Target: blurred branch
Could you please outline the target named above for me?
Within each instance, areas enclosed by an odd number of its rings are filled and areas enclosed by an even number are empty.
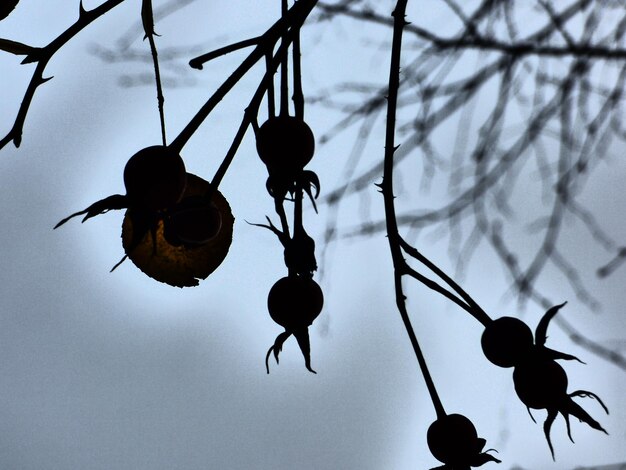
[[[626,48],[615,48],[598,45],[583,44],[574,42],[563,47],[559,46],[542,45],[537,42],[542,39],[542,35],[537,34],[527,40],[516,41],[507,43],[496,39],[484,36],[475,31],[469,36],[464,34],[455,38],[446,38],[439,36],[428,30],[409,23],[406,31],[429,43],[432,48],[442,51],[450,49],[475,49],[485,51],[494,51],[509,55],[518,57],[530,55],[554,57],[581,57],[593,59],[618,60],[626,60]],[[345,5],[335,5],[322,2],[317,7],[329,15],[342,15],[355,19],[392,27],[393,21],[370,10],[357,10]],[[589,2],[578,2],[560,14],[553,13],[552,21],[554,25],[561,24],[569,19]],[[325,15],[324,19],[330,17]]]
[[[423,179],[435,180],[437,170],[448,172],[448,199],[438,207],[420,209],[408,205],[394,217],[398,226],[414,231],[430,227],[449,232],[458,266],[467,265],[482,240],[486,240],[504,265],[515,262],[517,276],[513,286],[520,300],[538,297],[537,280],[548,265],[556,269],[582,302],[595,311],[600,304],[586,288],[577,266],[559,246],[566,216],[573,215],[613,259],[597,270],[600,277],[612,273],[626,259],[625,250],[612,239],[591,211],[577,199],[590,175],[616,139],[626,140],[623,120],[626,79],[626,16],[617,4],[596,4],[588,0],[575,0],[567,4],[543,1],[522,3],[483,1],[468,14],[463,3],[452,0],[440,1],[462,25],[447,37],[436,26],[409,24],[404,31],[413,36],[416,55],[403,66],[400,82],[404,91],[398,94],[399,128],[407,134],[404,143],[393,155],[396,167],[418,151],[423,157]],[[529,227],[539,243],[522,270],[515,256],[502,250],[501,239],[493,236],[493,227],[514,219],[517,214],[511,200],[523,169],[533,160],[539,178],[530,178],[543,198]],[[340,84],[321,94],[317,101],[344,114],[322,139],[328,140],[356,125],[372,126],[372,120],[384,106],[389,86],[358,82]],[[345,198],[366,193],[384,166],[376,160],[365,167],[361,165],[363,150],[351,162],[350,175],[323,200],[335,214]],[[336,3],[320,2],[317,22],[343,16],[363,22],[391,27],[394,21],[357,2],[344,1]],[[387,220],[364,221],[352,227],[327,226],[326,243],[341,237],[369,236],[387,230]],[[571,324],[559,323],[575,342],[623,368],[622,356],[575,332]],[[450,158],[436,148],[437,140],[449,145],[450,130],[442,125],[456,118],[456,148]],[[478,68],[468,67],[467,57],[481,58]],[[470,111],[476,102],[481,102],[478,118]],[[530,188],[517,190],[525,200]],[[352,92],[355,101],[339,100]],[[471,227],[465,240],[462,226]],[[611,30],[605,34],[600,27],[607,24]],[[523,13],[534,15],[532,24]],[[529,33],[529,25],[541,25]]]

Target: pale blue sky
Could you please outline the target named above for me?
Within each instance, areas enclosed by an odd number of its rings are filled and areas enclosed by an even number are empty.
[[[126,73],[150,73],[150,64],[105,64],[88,51],[94,43],[110,47],[138,18],[140,2],[129,0],[76,37],[51,61],[46,74],[56,77],[38,90],[27,119],[21,148],[7,147],[0,154],[1,271],[0,282],[0,467],[10,469],[72,469],[377,470],[421,470],[438,465],[426,446],[425,432],[435,416],[395,307],[387,240],[382,236],[333,244],[321,283],[326,295],[325,309],[311,331],[313,375],[307,372],[295,344],[289,341],[269,376],[265,374],[264,355],[280,330],[266,314],[268,288],[285,273],[280,246],[269,232],[247,225],[272,214],[272,204],[265,192],[265,170],[248,135],[222,187],[237,220],[230,254],[220,268],[197,288],[179,289],[153,282],[127,261],[111,275],[109,270],[123,254],[120,241],[121,212],[111,212],[82,225],[76,220],[52,232],[57,220],[107,195],[123,192],[122,171],[126,160],[140,148],[158,143],[159,131],[153,87],[119,87],[119,78]],[[534,424],[513,392],[510,372],[490,365],[479,350],[480,324],[419,286],[406,288],[415,326],[447,410],[467,415],[505,463],[483,468],[567,470],[577,466],[626,462],[625,372],[572,344],[558,328],[550,331],[550,344],[581,357],[588,365],[566,364],[571,389],[589,389],[604,398],[612,413],[607,417],[592,399],[580,403],[611,433],[608,437],[572,420],[575,445],[568,441],[561,417],[551,431],[558,461],[552,462],[541,428],[544,412],[534,413],[540,424]],[[362,45],[388,38],[389,31],[374,28],[367,32],[349,20],[306,29],[302,52],[306,94],[346,79],[382,82],[386,76],[385,54],[372,58]],[[277,18],[279,2],[241,0],[196,2],[158,24],[158,47],[197,45],[210,48],[259,34]],[[262,71],[256,69],[220,105],[182,152],[189,170],[209,179],[225,152]],[[540,279],[558,301],[570,300],[563,314],[581,329],[602,342],[623,339],[624,268],[606,280],[584,277],[603,306],[602,313],[589,312],[558,277]],[[0,36],[43,46],[75,20],[78,2],[22,0],[14,14],[0,24]],[[165,90],[169,137],[174,136],[244,55],[237,52],[189,75],[196,85]],[[624,214],[623,184],[626,165],[614,159],[599,169],[584,197],[616,239],[626,239],[626,226],[614,214]],[[485,257],[470,270],[464,285],[494,317],[513,313],[517,304],[505,295],[508,285],[500,266]],[[33,68],[19,65],[19,58],[0,54],[0,130],[8,131]],[[323,192],[337,186],[354,134],[349,133],[321,147],[310,167],[320,174]],[[588,250],[586,236],[573,229],[566,242],[591,274],[599,262]],[[338,116],[320,107],[308,106],[310,126],[319,134],[330,128]],[[444,243],[423,235],[421,248],[451,270]],[[327,211],[321,205],[320,214],[306,213],[311,232],[320,241]],[[361,203],[347,200],[341,221],[347,227],[357,222]],[[439,13],[413,10],[408,20],[420,23],[443,21]],[[379,124],[367,153],[374,159],[383,155],[382,129]],[[524,317],[534,327],[543,312],[531,304]],[[372,185],[371,214],[381,214],[382,200]]]

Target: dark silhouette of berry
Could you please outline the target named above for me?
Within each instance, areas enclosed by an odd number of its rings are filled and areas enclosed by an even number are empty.
[[[305,365],[308,370],[315,373],[310,364],[310,344],[308,328],[320,313],[323,306],[323,292],[317,283],[309,277],[289,276],[280,279],[271,288],[268,297],[268,308],[271,318],[278,324],[285,328],[285,332],[278,335],[266,356],[266,369],[269,374],[269,359],[272,352],[278,364],[278,357],[284,343],[291,335],[295,337],[305,360]]]
[[[280,115],[267,120],[259,129],[256,136],[256,144],[258,153],[261,159],[267,166],[271,173],[292,175],[303,169],[313,156],[315,148],[315,142],[313,133],[310,128],[301,118],[285,115]]]
[[[498,366],[507,368],[515,366],[528,352],[533,347],[533,334],[530,328],[522,321],[516,318],[510,317],[501,317],[491,322],[485,329],[481,338],[481,344],[483,352],[489,361]]]
[[[596,421],[581,407],[573,401],[572,397],[586,397],[595,398],[608,414],[608,410],[598,396],[588,391],[580,390],[567,394],[568,379],[565,370],[553,359],[538,350],[529,355],[514,368],[513,377],[515,390],[521,401],[530,409],[546,409],[548,414],[544,423],[544,433],[553,458],[554,452],[550,436],[551,427],[558,414],[562,414],[566,422],[568,436],[573,442],[570,430],[569,418],[571,414],[594,429],[607,433],[602,426]]]
[[[268,298],[268,309],[271,317],[275,322],[289,331],[293,331],[310,326],[314,320],[321,312],[323,305],[323,293],[320,287],[312,278],[295,277],[283,277],[274,284],[269,293]]]
[[[184,163],[179,154],[164,146],[151,146],[141,150],[131,157],[124,168],[124,181],[127,196],[130,200],[130,205],[142,207],[151,210],[160,210],[170,207],[179,202],[185,189],[187,175]]]
[[[486,452],[481,452],[487,442],[483,438],[479,438],[475,427],[469,419],[459,414],[450,414],[439,418],[431,424],[427,432],[427,442],[432,455],[438,460],[446,464],[443,468],[453,470],[467,470],[471,467],[476,467],[490,461],[499,463],[500,461]]]
[[[219,213],[216,217],[210,216],[207,223],[194,221],[195,216],[202,217],[207,216],[206,208],[193,208],[196,200],[203,199],[210,186],[208,182],[201,178],[192,174],[188,174],[186,189],[181,204],[186,213],[180,217],[186,222],[177,227],[182,233],[176,233],[170,226],[169,211],[176,212],[177,206],[158,214],[129,208],[125,215],[122,227],[122,243],[127,256],[135,265],[147,275],[158,281],[179,287],[195,286],[199,284],[199,280],[208,277],[225,259],[232,241],[234,219],[227,201],[218,190],[211,197],[211,204]],[[180,235],[195,239],[192,244],[181,239]],[[199,244],[198,239],[206,236],[210,238]],[[214,223],[217,217],[221,220],[219,224]],[[187,198],[192,200],[192,204],[186,203]],[[216,227],[218,232],[211,236]],[[175,232],[174,236],[166,232]],[[188,209],[189,204],[193,209]]]

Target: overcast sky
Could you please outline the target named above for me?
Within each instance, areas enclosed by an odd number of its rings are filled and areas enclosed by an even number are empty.
[[[129,0],[85,30],[55,56],[45,73],[55,77],[38,90],[28,116],[20,149],[9,146],[0,153],[0,465],[1,469],[76,469],[375,470],[422,470],[438,465],[426,446],[425,433],[435,415],[394,305],[391,264],[385,236],[339,242],[330,248],[320,283],[325,291],[325,309],[311,331],[313,375],[306,370],[296,344],[288,340],[279,363],[265,373],[264,355],[281,329],[270,320],[266,307],[267,291],[285,272],[280,245],[272,234],[245,222],[263,222],[273,206],[265,191],[265,170],[248,135],[221,188],[236,217],[234,241],[225,263],[197,288],[180,289],[157,283],[128,262],[108,273],[123,254],[120,239],[121,212],[111,212],[82,224],[76,219],[54,232],[51,228],[62,218],[109,194],[124,193],[122,172],[127,159],[140,148],[160,142],[154,87],[121,87],[140,74],[151,74],[151,63],[106,64],[92,52],[96,46],[111,47],[136,23],[141,2]],[[574,445],[568,439],[560,416],[551,431],[557,459],[553,463],[542,431],[544,412],[535,411],[535,425],[514,393],[509,371],[489,365],[480,352],[481,325],[417,285],[407,290],[416,329],[447,411],[468,415],[504,463],[497,468],[561,470],[626,461],[625,372],[571,343],[558,328],[549,330],[552,347],[580,356],[587,364],[566,364],[571,388],[595,391],[612,410],[608,417],[592,399],[580,402],[610,433],[608,437],[572,419]],[[196,1],[156,25],[158,46],[195,46],[198,53],[261,33],[277,18],[279,2],[240,0]],[[362,46],[384,39],[390,32],[343,20],[309,29],[304,37],[305,94],[346,79],[384,82],[387,66],[384,54],[373,58]],[[257,68],[220,105],[182,152],[189,171],[209,179],[223,156],[263,70]],[[555,279],[541,278],[558,301],[570,300],[562,314],[591,337],[613,346],[625,337],[623,316],[625,269],[603,281],[586,277],[603,310],[592,313]],[[166,116],[171,139],[244,56],[236,52],[204,68],[181,75],[165,67],[165,77],[177,77],[177,86],[166,86]],[[12,15],[0,23],[0,37],[43,46],[75,20],[79,4],[69,0],[23,0]],[[622,215],[626,207],[623,191],[626,163],[613,159],[590,181],[587,199],[617,239],[626,239]],[[485,260],[469,272],[465,286],[493,316],[517,314],[501,267]],[[20,59],[0,54],[0,133],[9,131],[34,66],[20,66]],[[321,176],[323,192],[337,186],[352,141],[349,134],[319,148],[310,167]],[[310,126],[320,135],[338,118],[320,107],[308,106]],[[451,269],[444,245],[422,236],[423,250]],[[319,214],[305,213],[312,234],[321,241],[327,208],[321,205]],[[351,226],[363,211],[363,201],[348,202],[341,222]],[[573,251],[585,251],[588,240],[574,230],[567,240]],[[414,11],[408,20],[420,23],[443,21],[440,15]],[[533,328],[544,312],[530,304],[523,317]],[[372,185],[370,210],[380,215],[382,200]],[[582,256],[581,265],[593,273],[598,261]],[[384,151],[379,128],[371,151]],[[132,47],[148,51],[138,34]],[[84,2],[89,9],[99,2]]]

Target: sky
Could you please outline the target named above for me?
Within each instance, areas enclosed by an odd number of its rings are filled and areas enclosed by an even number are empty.
[[[110,194],[123,193],[122,171],[128,158],[141,148],[160,142],[154,87],[122,85],[152,69],[149,62],[106,63],[93,52],[98,47],[112,48],[139,20],[140,2],[128,1],[87,28],[56,55],[45,72],[55,78],[39,88],[28,115],[20,148],[9,146],[0,152],[0,320],[0,467],[10,469],[299,469],[419,470],[437,466],[426,445],[425,433],[435,416],[394,304],[391,261],[385,236],[341,240],[329,247],[318,279],[325,293],[324,311],[311,329],[313,375],[307,371],[295,343],[287,341],[279,363],[267,375],[263,358],[281,329],[270,320],[265,302],[271,285],[285,274],[281,248],[272,234],[245,222],[263,222],[274,206],[265,191],[265,171],[248,134],[221,187],[236,217],[234,240],[224,264],[198,287],[181,289],[154,282],[127,261],[112,274],[108,271],[123,255],[120,239],[122,213],[113,211],[82,224],[77,219],[53,231],[58,220]],[[566,365],[572,389],[588,389],[601,396],[612,412],[607,417],[592,399],[580,402],[609,432],[609,437],[572,420],[575,445],[568,441],[563,420],[558,418],[552,432],[557,460],[552,462],[541,427],[544,411],[535,412],[538,425],[532,422],[513,390],[510,371],[489,365],[480,350],[481,325],[424,288],[411,284],[407,289],[409,309],[446,409],[470,417],[504,463],[483,468],[564,470],[626,462],[625,372],[572,343],[559,329],[551,328],[549,342],[587,362]],[[372,55],[367,46],[390,40],[386,29],[363,30],[363,26],[346,20],[312,26],[302,34],[306,94],[355,77],[382,84],[386,76],[385,55]],[[194,2],[157,24],[157,45],[201,52],[262,33],[277,17],[280,3],[243,0]],[[182,152],[188,170],[209,180],[225,153],[263,70],[255,68],[213,112]],[[603,307],[591,313],[555,276],[541,278],[557,299],[568,300],[567,319],[594,338],[611,345],[623,339],[624,268],[605,280],[584,277]],[[173,138],[245,55],[235,52],[196,72],[166,68],[165,102],[169,139]],[[75,20],[79,4],[66,0],[22,1],[12,15],[0,23],[0,37],[44,46]],[[610,160],[590,180],[586,200],[617,239],[626,237],[626,227],[618,216],[626,207],[621,187],[626,171],[624,161]],[[517,314],[501,267],[487,257],[468,271],[465,286],[493,316]],[[34,67],[4,53],[0,57],[0,122],[2,134],[9,130]],[[324,193],[339,185],[354,136],[349,132],[318,148],[309,168],[319,173]],[[353,226],[366,209],[380,215],[383,201],[373,186],[368,201],[348,200],[341,211],[341,225]],[[583,267],[592,273],[597,266],[584,235],[573,228],[566,242]],[[339,115],[318,105],[306,106],[310,126],[320,135],[331,127]],[[445,244],[432,235],[418,237],[423,249],[450,270]],[[318,262],[328,209],[321,204],[318,216],[308,209],[305,217],[318,244]],[[426,23],[444,20],[437,12],[420,15],[414,9],[408,20]],[[533,327],[544,312],[531,304],[521,315]],[[383,152],[383,128],[374,128],[371,152]],[[131,43],[134,49],[148,51],[138,34]],[[98,3],[84,1],[86,9]]]

